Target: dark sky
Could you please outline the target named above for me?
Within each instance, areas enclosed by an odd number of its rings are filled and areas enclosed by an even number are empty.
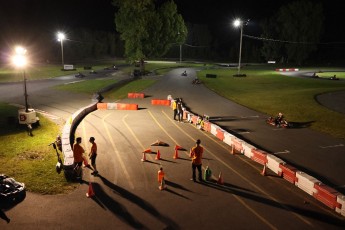
[[[85,27],[92,29],[115,31],[114,20],[115,9],[112,5],[110,0],[7,0],[1,2],[0,9],[0,26],[3,34],[13,34],[17,36],[23,31],[40,31],[40,33],[50,33],[54,34],[56,31],[64,28]],[[255,25],[263,18],[268,17],[273,14],[284,4],[291,2],[291,0],[238,0],[234,1],[230,0],[175,0],[179,10],[186,22],[199,23],[201,24],[206,23],[219,32],[230,30],[232,20],[236,17],[251,18],[251,26],[247,28],[247,33],[256,32],[255,28],[259,27]],[[313,0],[320,1],[324,4],[324,9],[326,18],[325,23],[325,29],[329,39],[338,40],[344,38],[344,30],[342,14],[341,0]],[[166,0],[157,0],[161,2]]]

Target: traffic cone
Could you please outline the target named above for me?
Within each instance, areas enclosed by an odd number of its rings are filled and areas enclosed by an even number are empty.
[[[83,162],[84,166],[82,167],[89,167],[90,166],[88,162],[86,157],[84,155],[83,158]]]
[[[141,161],[143,162],[146,161],[146,152],[144,150]]]
[[[235,153],[235,149],[234,145],[231,145],[231,149],[230,153],[234,155]]]
[[[164,190],[166,188],[165,183],[164,177],[163,176],[159,187],[160,190]]]
[[[266,176],[266,164],[264,164],[263,171],[262,169],[261,175]]]
[[[186,150],[184,148],[178,145],[175,145],[175,150]]]
[[[150,148],[149,148],[145,150],[144,149],[143,153],[151,153],[152,152]]]
[[[162,167],[161,167],[159,171],[158,172],[158,176],[157,180],[158,178],[158,183],[161,183],[162,179],[163,179],[165,174]]]
[[[92,187],[92,183],[90,181],[88,191],[86,194],[86,197],[90,198],[91,197],[95,196],[95,194]]]
[[[175,147],[175,152],[173,157],[174,159],[178,159],[179,158],[178,153],[178,151]]]
[[[160,160],[160,151],[158,149],[157,152],[155,160]]]
[[[218,184],[223,185],[224,183],[222,175],[222,172],[219,173],[219,177],[217,183]]]

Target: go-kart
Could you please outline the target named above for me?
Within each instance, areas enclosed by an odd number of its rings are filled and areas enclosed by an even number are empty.
[[[26,193],[25,188],[25,184],[16,181],[12,178],[9,177],[4,174],[0,174],[0,204],[2,207],[7,206],[14,205],[20,202],[25,199]]]
[[[187,72],[185,71],[180,75],[183,76],[187,76]]]
[[[271,125],[274,126],[278,127],[287,128],[291,127],[291,125],[284,119],[279,120],[281,121],[277,121],[277,118],[273,117],[269,117],[266,119],[266,123]]]
[[[79,72],[80,73],[78,73],[74,76],[77,78],[82,78],[87,77],[85,75]]]

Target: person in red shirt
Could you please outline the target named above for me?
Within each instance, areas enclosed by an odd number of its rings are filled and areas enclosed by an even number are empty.
[[[94,137],[90,137],[89,142],[92,144],[90,153],[89,154],[91,160],[91,164],[94,170],[91,174],[93,175],[97,175],[98,173],[96,166],[97,149],[97,144],[95,143],[95,139]]]
[[[80,179],[81,175],[81,167],[84,159],[83,158],[83,154],[85,151],[83,147],[80,144],[83,138],[79,137],[77,139],[76,137],[76,142],[73,147],[73,152],[74,162],[75,168],[74,168],[77,172],[77,178],[79,177]]]
[[[196,181],[196,168],[198,171],[198,178],[201,183],[203,181],[202,176],[202,163],[203,147],[199,146],[201,142],[199,138],[196,142],[196,146],[194,146],[191,150],[190,156],[192,159],[192,179],[190,180]]]

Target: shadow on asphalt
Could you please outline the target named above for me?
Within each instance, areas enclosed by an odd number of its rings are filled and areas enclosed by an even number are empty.
[[[163,215],[149,203],[131,192],[112,183],[101,175],[98,175],[102,182],[116,194],[129,201],[150,214],[158,220],[167,225],[165,229],[178,229],[180,228],[174,221]],[[98,183],[93,183],[95,186],[94,191],[96,195],[98,201],[100,202],[101,206],[106,208],[116,215],[132,227],[136,229],[148,229],[144,225],[137,220],[127,211],[125,207],[106,194]]]
[[[300,215],[334,225],[334,226],[343,227],[343,221],[340,216],[339,218],[331,214],[329,215],[311,210],[306,206],[306,208],[303,208],[296,206],[288,204],[280,203],[276,201],[267,198],[260,194],[256,194],[251,191],[246,191],[242,188],[236,187],[230,184],[221,185],[212,181],[210,182],[205,182],[199,183],[210,188],[212,188],[239,196],[243,198],[274,207],[286,210],[289,210]],[[305,201],[303,204],[308,205],[309,203]]]

